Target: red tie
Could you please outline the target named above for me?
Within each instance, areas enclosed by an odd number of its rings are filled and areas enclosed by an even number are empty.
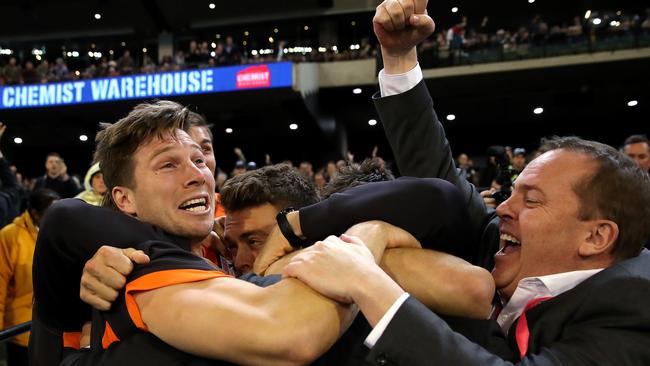
[[[551,296],[533,299],[527,303],[522,314],[517,322],[516,327],[516,331],[515,336],[518,347],[520,351],[520,355],[522,359],[523,359],[527,352],[528,348],[528,343],[530,334],[526,317],[526,312],[540,303],[553,297]]]

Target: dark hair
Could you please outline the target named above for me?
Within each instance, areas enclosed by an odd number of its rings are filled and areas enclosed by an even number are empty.
[[[644,135],[636,134],[638,135],[632,135],[627,138],[624,143],[624,146],[636,143],[645,143],[649,145],[650,145],[650,142],[646,136]]]
[[[60,199],[59,194],[54,191],[50,189],[39,189],[32,192],[29,196],[27,206],[28,210],[34,210],[42,215],[49,206],[55,201]]]
[[[299,208],[310,205],[319,201],[318,194],[313,184],[302,176],[298,171],[286,164],[276,164],[267,166],[230,178],[224,185],[220,191],[222,204],[227,211],[236,211],[269,203],[280,209],[288,207]]]
[[[339,172],[321,191],[321,196],[324,200],[333,194],[341,192],[347,189],[367,183],[383,181],[394,180],[395,178],[390,169],[386,168],[384,162],[376,157],[371,159],[366,159],[359,164],[354,163],[342,168]]]
[[[115,186],[135,187],[134,174],[133,154],[139,147],[155,137],[164,138],[168,133],[172,133],[178,129],[187,130],[189,126],[188,119],[190,113],[188,109],[177,103],[169,101],[155,101],[157,102],[139,104],[125,117],[113,124],[101,123],[102,130],[96,135],[96,144],[95,161],[100,163],[103,177],[109,193],[104,196],[103,206],[115,208],[111,192]]]
[[[623,260],[637,255],[650,237],[650,178],[634,161],[610,146],[593,141],[584,140],[577,137],[553,137],[549,139],[542,139],[542,147],[539,149],[545,152],[560,149],[583,154],[593,160],[598,165],[593,173],[585,177],[572,188],[580,200],[579,219],[584,220],[603,218],[614,221],[619,226],[619,234],[612,253],[616,260]]]
[[[189,124],[189,128],[194,127],[200,127],[205,128],[209,136],[212,141],[214,140],[213,135],[211,129],[213,125],[208,123],[204,115],[198,114],[200,113],[190,111],[188,114],[187,121]]]

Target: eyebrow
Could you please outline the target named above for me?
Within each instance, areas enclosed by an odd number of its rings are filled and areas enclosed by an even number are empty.
[[[541,189],[534,185],[522,183],[518,184],[513,183],[512,186],[513,191],[516,187],[524,191],[524,192],[533,191],[533,190],[538,192],[543,195],[542,196],[546,197],[544,193]]]
[[[155,159],[158,156],[164,153],[177,147],[176,145],[168,145],[166,146],[156,150],[152,153],[151,160]],[[194,141],[190,146],[195,149],[201,151],[202,151],[201,147],[197,144]]]

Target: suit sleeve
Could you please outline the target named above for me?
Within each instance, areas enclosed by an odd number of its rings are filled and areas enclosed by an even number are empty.
[[[381,220],[402,228],[422,242],[423,247],[444,251],[472,261],[471,258],[467,258],[472,237],[469,235],[467,213],[462,203],[462,197],[459,191],[449,182],[439,179],[422,179],[410,177],[403,177],[396,180],[364,184],[333,195],[325,200],[299,210],[302,233],[311,241],[320,240],[331,234],[338,235],[357,223],[372,220]]]
[[[460,177],[454,163],[452,152],[443,127],[438,118],[425,83],[421,81],[416,87],[402,94],[381,98],[374,97],[375,106],[385,129],[385,133],[395,157],[400,173],[407,176],[440,178],[449,181],[461,191],[464,204],[468,209],[469,223],[475,243],[482,243],[474,250],[479,259],[476,263],[488,269],[492,269],[492,256],[498,247],[498,243],[493,234],[498,223],[493,212],[488,211],[479,193],[473,185]],[[483,232],[486,227],[489,232]]]
[[[444,321],[413,298],[409,298],[398,311],[366,359],[372,365],[476,365],[499,366],[511,365],[532,366],[552,366],[569,365],[573,366],[602,365],[650,365],[650,320],[648,307],[639,306],[639,297],[644,298],[650,287],[648,277],[641,278],[627,275],[614,279],[606,279],[597,284],[584,282],[581,286],[531,310],[529,317],[531,335],[528,352],[525,358],[519,360],[515,345],[509,343],[501,332],[485,326],[485,321],[466,320],[462,331],[451,322],[453,329]]]

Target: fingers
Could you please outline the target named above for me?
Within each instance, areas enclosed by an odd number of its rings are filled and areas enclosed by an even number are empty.
[[[422,14],[418,15],[413,14],[410,18],[409,22],[418,32],[427,36],[431,34],[435,31],[435,23],[431,17],[426,14]]]
[[[80,297],[82,300],[98,310],[106,310],[110,309],[112,302],[118,297],[118,291],[102,283],[95,277],[91,276],[84,272],[81,279],[80,293]]]
[[[128,249],[123,249],[123,253],[133,262],[137,264],[144,264],[149,263],[150,259],[148,255],[147,255],[141,250],[136,250],[132,248],[126,248]],[[120,271],[121,274],[128,275],[131,271],[133,266],[131,265],[129,269],[128,267],[128,272],[125,273]]]
[[[428,0],[413,0],[413,2],[414,10],[415,14],[425,14],[427,10],[427,6]]]

